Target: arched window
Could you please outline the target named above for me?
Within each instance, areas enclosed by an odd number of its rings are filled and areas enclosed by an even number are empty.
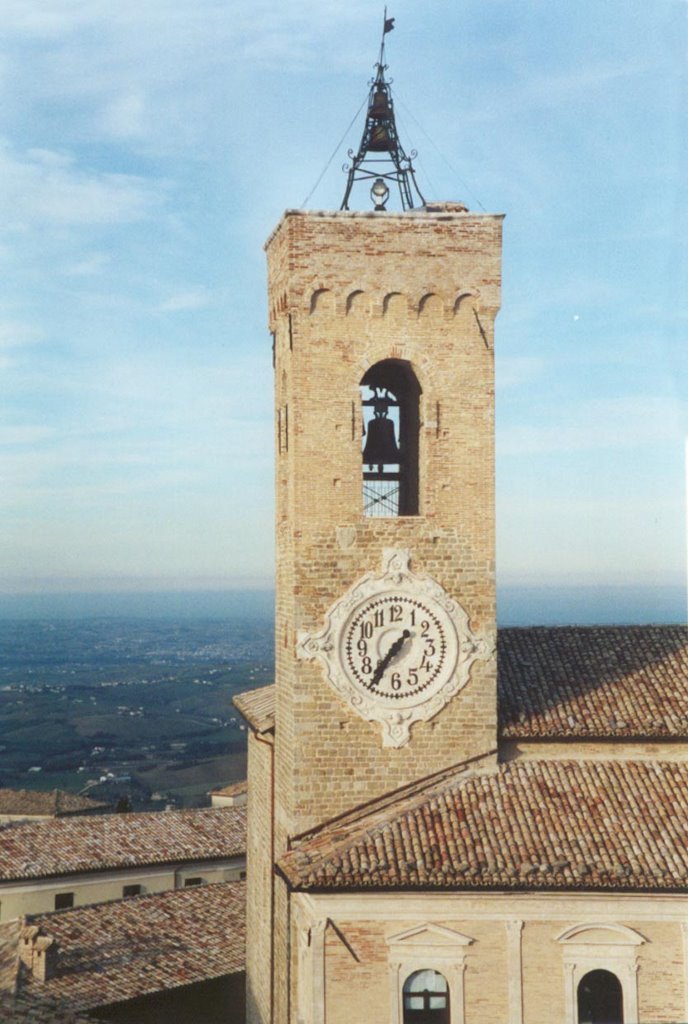
[[[390,359],[377,363],[368,370],[361,381],[364,429],[362,458],[363,464],[363,515],[379,517],[418,515],[418,490],[419,398],[421,390],[416,377],[408,363],[402,360]]]
[[[577,996],[578,1008],[578,1024],[623,1024],[623,998],[621,982],[612,972],[602,969],[596,969],[585,974],[578,984]]]
[[[430,969],[413,972],[406,980],[403,987],[403,1024],[449,1024],[449,993],[446,979],[440,972]]]

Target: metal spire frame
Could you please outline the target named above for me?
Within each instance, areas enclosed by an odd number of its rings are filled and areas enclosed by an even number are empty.
[[[388,19],[385,7],[383,29],[379,57],[376,67],[376,74],[370,85],[365,125],[358,151],[348,150],[348,156],[351,162],[344,164],[343,169],[348,176],[341,210],[347,210],[354,182],[368,180],[377,185],[375,210],[384,210],[388,194],[387,182],[398,187],[402,210],[414,209],[414,194],[421,205],[426,203],[417,183],[412,162],[418,153],[414,150],[407,156],[399,139],[396,127],[390,80],[385,79],[386,65],[384,61],[385,35],[394,28],[394,18]]]

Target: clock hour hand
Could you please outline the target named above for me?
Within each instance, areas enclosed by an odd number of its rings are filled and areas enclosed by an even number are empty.
[[[408,630],[404,630],[400,637],[393,643],[383,658],[379,661],[371,680],[371,686],[375,686],[380,680],[385,670],[394,656],[400,651],[404,643],[411,635]]]

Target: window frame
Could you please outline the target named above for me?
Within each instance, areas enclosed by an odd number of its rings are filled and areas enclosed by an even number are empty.
[[[449,1002],[449,1024],[465,1024],[465,1004],[464,981],[467,949],[475,939],[445,927],[428,923],[408,929],[403,932],[387,937],[389,974],[391,1021],[395,1024],[404,1024],[404,986],[408,978],[415,972],[430,969],[442,974],[447,983]]]
[[[585,975],[594,970],[604,969],[615,975],[621,984],[624,1021],[633,1022],[638,1020],[638,948],[647,941],[640,933],[623,925],[591,922],[568,928],[557,936],[557,941],[562,945],[565,992],[565,1021],[569,1024],[578,1024],[578,987]]]
[[[590,971],[584,974],[578,984],[576,992],[577,1000],[577,1018],[578,1024],[581,1024],[581,1013],[580,1009],[581,997],[581,987],[587,979],[594,975],[603,975],[613,980],[618,988],[618,994],[621,1000],[621,1024],[622,1024],[626,1016],[623,1004],[623,985],[616,973],[605,968],[597,967]]]
[[[405,979],[402,985],[403,1014],[405,1023],[414,1019],[411,1015],[420,1011],[424,1014],[431,1014],[436,1011],[436,1021],[450,1019],[451,1009],[451,994],[449,984],[443,973],[438,971],[434,968],[427,968],[418,972],[414,972]],[[407,987],[412,978],[420,974],[426,973],[429,971],[442,978],[445,986],[444,990],[431,989],[414,990]],[[431,1004],[432,1000],[439,998],[444,999],[444,1006],[434,1008]],[[423,1007],[413,1007],[408,1005],[409,1001],[419,999],[423,1002]]]

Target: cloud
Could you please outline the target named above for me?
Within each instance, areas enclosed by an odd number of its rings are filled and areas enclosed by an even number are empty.
[[[90,170],[78,167],[72,155],[43,149],[32,149],[19,156],[6,144],[0,147],[0,179],[4,182],[0,199],[0,219],[7,229],[24,230],[28,227],[105,225],[133,223],[146,219],[161,205],[162,186],[139,176]]]
[[[6,426],[0,425],[0,446],[27,445],[31,445],[45,440],[55,435],[54,431],[46,426],[40,425]]]
[[[159,304],[155,309],[160,312],[178,312],[193,311],[208,308],[212,302],[212,294],[209,289],[203,286],[199,286],[177,292],[172,295],[166,300]]]
[[[500,391],[521,386],[532,383],[542,375],[545,369],[545,363],[543,359],[535,357],[506,357],[500,358],[496,372],[497,384]]]
[[[17,322],[0,322],[0,351],[20,348],[37,343],[44,337],[44,331],[40,328],[25,323]]]
[[[102,115],[102,126],[106,133],[115,138],[122,140],[131,140],[145,137],[149,127],[145,102],[141,93],[128,93],[115,97],[105,108]]]
[[[111,261],[111,257],[108,253],[100,252],[94,252],[89,255],[85,255],[82,259],[64,268],[64,273],[69,276],[85,277],[98,275],[103,272]]]
[[[665,396],[626,396],[617,398],[582,401],[569,409],[557,408],[553,414],[555,426],[550,422],[533,425],[513,426],[499,432],[497,445],[501,456],[528,456],[561,452],[577,452],[613,448],[630,448],[669,441],[680,442],[686,431],[684,422],[687,413]]]

